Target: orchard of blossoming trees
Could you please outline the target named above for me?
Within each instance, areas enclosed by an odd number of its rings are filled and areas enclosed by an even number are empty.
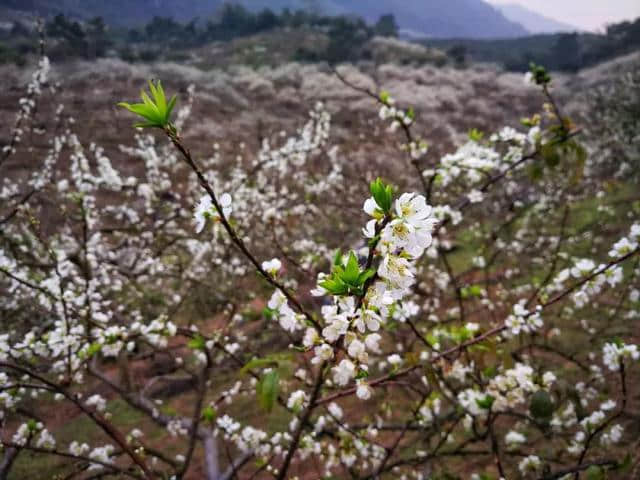
[[[321,103],[312,108],[308,122],[294,136],[264,139],[258,155],[229,158],[192,151],[181,134],[195,97],[168,100],[160,83],[151,82],[140,104],[120,104],[143,119],[138,131],[122,129],[120,152],[128,168],[116,169],[101,147],[74,134],[75,124],[60,105],[51,119],[46,153],[30,150],[29,140],[40,98],[59,88],[47,81],[50,65],[44,56],[23,97],[10,141],[0,154],[0,172],[22,149],[30,153],[30,174],[20,178],[0,174],[0,478],[13,479],[22,462],[39,462],[41,478],[236,479],[630,479],[640,475],[638,318],[640,314],[640,211],[637,204],[637,171],[626,169],[624,178],[612,173],[620,159],[590,154],[588,127],[575,126],[552,95],[553,81],[545,69],[534,65],[525,80],[543,107],[518,125],[487,134],[473,129],[466,143],[440,159],[430,155],[429,139],[421,137],[418,111],[396,104],[391,93],[370,91],[336,70],[346,89],[355,89],[379,107],[379,117],[398,144],[396,163],[388,166],[383,178],[337,159],[330,134],[331,116]],[[69,417],[81,427],[66,428]]]

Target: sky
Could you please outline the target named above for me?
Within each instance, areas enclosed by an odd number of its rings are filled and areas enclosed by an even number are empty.
[[[492,4],[509,3],[517,3],[529,9],[546,16],[586,30],[597,31],[601,30],[606,24],[640,17],[640,0],[488,0]]]

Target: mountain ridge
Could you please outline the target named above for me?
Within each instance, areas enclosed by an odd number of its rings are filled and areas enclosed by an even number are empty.
[[[533,34],[568,32],[579,31],[580,29],[571,25],[554,19],[516,3],[502,3],[494,5],[506,18],[518,23]]]
[[[233,0],[253,10],[268,8],[277,11],[284,8],[297,9],[310,9],[329,14],[350,14],[360,16],[372,23],[381,15],[393,13],[401,30],[410,31],[425,37],[507,38],[527,35],[527,30],[519,24],[509,20],[495,8],[483,0],[402,0],[378,0],[370,2],[359,0]],[[189,21],[196,17],[207,18],[223,5],[224,0],[111,0],[107,2],[100,0],[58,0],[54,6],[48,0],[0,0],[0,6],[49,16],[61,13],[83,19],[101,16],[109,23],[120,26],[132,27],[149,21],[155,16],[170,16],[179,21]]]
[[[370,21],[374,21],[379,16],[388,13],[394,14],[401,29],[422,33],[427,37],[440,37],[497,38],[524,36],[528,33],[522,26],[509,20],[491,5],[483,0],[431,0],[427,2],[420,0],[379,0],[365,3],[358,0],[332,0],[332,4],[340,6],[346,11],[355,13]]]

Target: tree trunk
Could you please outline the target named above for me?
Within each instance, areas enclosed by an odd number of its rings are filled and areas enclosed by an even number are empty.
[[[211,431],[205,435],[203,441],[205,456],[205,462],[206,480],[218,480],[220,476],[218,454],[217,442]]]
[[[0,465],[0,480],[7,480],[13,464],[19,453],[18,449],[12,447],[7,449]]]

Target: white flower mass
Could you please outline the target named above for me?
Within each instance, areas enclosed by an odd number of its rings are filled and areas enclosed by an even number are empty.
[[[637,164],[622,166],[618,150],[595,143],[592,124],[576,126],[553,94],[557,83],[543,83],[535,74],[496,79],[484,70],[446,69],[453,82],[437,94],[429,89],[446,74],[434,67],[371,66],[398,94],[371,90],[378,81],[352,66],[337,67],[344,86],[332,72],[305,65],[238,70],[210,79],[199,97],[192,86],[182,90],[174,121],[153,130],[119,131],[118,145],[98,146],[64,109],[55,105],[50,126],[35,136],[49,97],[58,92],[48,59],[41,58],[18,107],[17,121],[0,156],[0,455],[0,470],[50,456],[60,463],[60,478],[230,478],[365,478],[411,480],[438,478],[602,478],[622,466],[627,452],[634,454],[640,350],[636,344],[640,314],[640,215]],[[501,115],[486,115],[486,132],[461,128],[477,118],[463,118],[456,91],[474,82],[492,91],[526,92],[527,102],[513,107],[518,116],[536,97],[544,105],[514,126],[494,128]],[[282,99],[285,104],[317,98],[302,125],[288,134],[294,122],[271,101],[264,126],[256,110],[229,121],[237,131],[191,116],[195,102],[223,102],[225,115],[233,116],[246,95]],[[428,131],[439,119],[418,98],[461,116],[454,125]],[[478,110],[478,99],[469,98],[469,111]]]

